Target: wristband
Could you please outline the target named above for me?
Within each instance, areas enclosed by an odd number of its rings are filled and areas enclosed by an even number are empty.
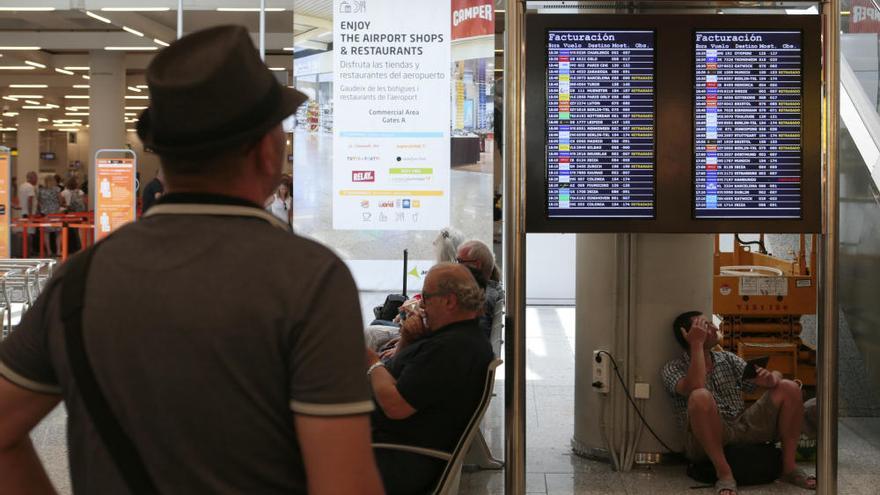
[[[368,368],[366,372],[367,376],[371,376],[372,372],[377,368],[381,367],[385,368],[385,364],[380,360],[373,364]]]

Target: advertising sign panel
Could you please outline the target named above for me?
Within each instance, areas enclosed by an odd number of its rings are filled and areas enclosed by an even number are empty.
[[[10,169],[11,167],[10,154],[7,149],[0,149],[0,258],[10,258],[10,226],[11,206]]]
[[[136,190],[135,186],[136,158],[133,152],[129,150],[100,150],[96,153],[95,182],[95,241],[101,240],[123,225],[136,219]]]

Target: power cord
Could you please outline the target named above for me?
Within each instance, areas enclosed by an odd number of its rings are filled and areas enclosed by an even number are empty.
[[[640,411],[622,377],[615,359],[611,354],[603,350],[598,353],[607,355],[611,360],[615,373],[626,394],[628,400],[635,410],[642,422],[653,436],[669,453],[680,454],[680,453],[669,447],[657,434],[652,428]]]

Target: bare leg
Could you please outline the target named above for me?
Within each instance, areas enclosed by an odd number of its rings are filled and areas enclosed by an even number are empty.
[[[788,380],[781,380],[778,386],[769,392],[772,402],[780,409],[777,421],[777,431],[782,442],[783,452],[783,474],[791,473],[796,467],[795,456],[797,446],[800,436],[804,413],[804,409],[801,391],[795,382]]]
[[[731,469],[723,453],[722,420],[711,392],[704,388],[693,390],[688,398],[688,415],[692,432],[715,467],[716,473],[719,480],[733,480],[733,475]]]

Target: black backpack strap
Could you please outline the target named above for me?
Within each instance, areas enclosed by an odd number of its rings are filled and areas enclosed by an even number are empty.
[[[87,277],[90,265],[98,244],[66,262],[68,270],[61,283],[61,313],[64,330],[66,352],[72,374],[88,414],[107,451],[132,494],[137,495],[156,495],[158,492],[133,442],[126,434],[113,413],[96,379],[85,348],[82,315],[84,306]]]

